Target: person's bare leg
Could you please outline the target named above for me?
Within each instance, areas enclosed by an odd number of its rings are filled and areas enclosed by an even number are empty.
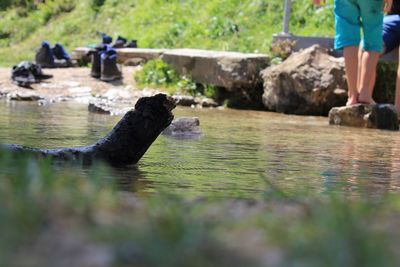
[[[358,89],[359,87],[360,89],[360,85],[361,69],[361,64],[358,64],[357,79],[357,91]],[[360,44],[358,52],[358,62],[361,62],[362,60],[362,56],[364,51],[361,46]],[[357,93],[359,93],[358,91]]]
[[[376,67],[379,59],[380,53],[373,51],[364,51],[362,54],[362,58],[360,64],[360,79],[358,100],[359,103],[372,104],[376,104],[372,97],[374,84],[371,82],[375,82],[375,78],[371,79],[376,73]]]
[[[358,51],[359,47],[357,46],[349,46],[344,48],[345,69],[346,71],[348,90],[348,99],[346,105],[352,105],[357,103],[358,93],[357,89],[357,85],[358,77],[357,79],[358,67]]]
[[[377,70],[373,71],[371,77],[370,75],[369,88],[369,92],[373,92],[374,87],[376,82],[376,78],[377,74],[376,71]],[[360,80],[361,74],[361,64],[359,64],[358,80],[357,87],[358,89],[361,88],[361,84]],[[385,44],[383,44],[383,49],[381,53],[379,54],[379,58],[385,55],[386,51]],[[360,45],[359,59],[359,62],[363,61],[362,60],[362,55],[364,51],[365,53],[364,49],[363,51]],[[398,100],[400,101],[400,99]],[[400,102],[398,103],[400,104]],[[379,59],[378,60],[379,62]]]

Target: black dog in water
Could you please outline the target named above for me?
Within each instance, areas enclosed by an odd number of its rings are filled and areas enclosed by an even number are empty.
[[[49,156],[55,159],[69,160],[81,162],[85,165],[91,164],[94,160],[99,159],[109,163],[114,166],[133,164],[137,163],[151,145],[165,128],[169,126],[173,119],[173,115],[171,112],[175,107],[175,102],[170,98],[163,94],[158,94],[151,97],[144,97],[139,99],[135,106],[135,109],[128,111],[125,115],[111,131],[109,134],[94,144],[83,147],[62,148],[56,149],[46,149],[30,148],[17,145],[7,145],[5,146],[13,151],[28,152],[44,156]]]

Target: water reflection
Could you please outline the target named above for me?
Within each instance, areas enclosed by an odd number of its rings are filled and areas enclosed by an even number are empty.
[[[326,118],[293,116],[264,112],[225,110],[207,110],[178,109],[174,112],[176,117],[185,116],[199,117],[202,135],[199,139],[180,139],[160,136],[137,165],[112,169],[111,174],[123,190],[135,191],[144,194],[158,190],[171,191],[190,196],[207,195],[248,197],[258,198],[267,187],[261,176],[286,191],[301,191],[324,192],[332,190],[339,190],[351,194],[365,193],[369,195],[378,195],[400,190],[400,134],[396,132],[329,126]],[[0,138],[3,143],[14,143],[36,147],[53,147],[87,145],[104,136],[120,118],[88,113],[85,105],[62,103],[42,107],[38,107],[35,103],[0,102]]]

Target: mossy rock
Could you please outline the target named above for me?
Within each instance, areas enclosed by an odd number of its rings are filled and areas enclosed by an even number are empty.
[[[380,62],[377,67],[377,78],[374,89],[374,99],[379,103],[394,103],[395,89],[396,78],[397,72],[397,63],[384,62]]]

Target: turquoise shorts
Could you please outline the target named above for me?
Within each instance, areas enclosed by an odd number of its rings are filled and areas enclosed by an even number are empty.
[[[334,12],[335,16],[335,28],[336,32],[335,37],[335,49],[342,49],[348,46],[359,46],[361,40],[360,33],[360,29],[362,29],[363,36],[362,37],[362,46],[365,51],[371,51],[382,52],[382,45],[383,15],[382,8],[383,0],[335,0]]]

